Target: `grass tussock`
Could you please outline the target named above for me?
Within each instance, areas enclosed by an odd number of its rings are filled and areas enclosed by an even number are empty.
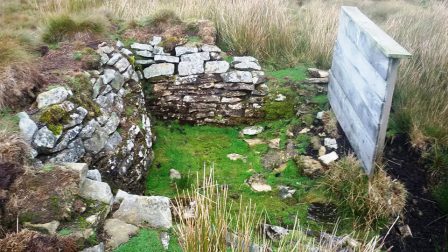
[[[179,243],[183,251],[207,252],[212,251],[269,251],[273,248],[278,252],[297,251],[303,252],[310,251],[338,251],[347,245],[353,251],[367,252],[379,251],[380,243],[378,237],[357,241],[346,235],[341,239],[335,239],[336,230],[331,234],[321,233],[317,239],[306,235],[298,223],[297,218],[293,227],[286,236],[275,242],[266,239],[262,232],[261,227],[265,220],[262,215],[256,212],[250,203],[246,208],[240,208],[236,215],[232,211],[232,206],[228,197],[228,188],[215,182],[212,168],[209,175],[204,174],[202,178],[197,177],[197,184],[188,192],[179,195],[175,202],[174,211],[180,222],[174,229],[179,239]],[[241,197],[240,202],[244,201]]]
[[[73,38],[80,33],[88,33],[94,35],[102,34],[105,30],[107,25],[102,19],[98,19],[90,17],[77,20],[67,15],[62,15],[49,18],[47,22],[46,28],[42,36],[43,41],[50,44]]]
[[[360,224],[369,227],[401,214],[405,206],[407,193],[405,187],[399,182],[391,179],[380,166],[376,170],[374,175],[370,179],[365,175],[361,167],[359,162],[353,155],[349,155],[333,165],[324,176],[320,186],[327,190],[342,213],[359,219]]]
[[[1,251],[12,251],[16,252],[37,251],[58,251],[73,252],[78,251],[78,246],[75,240],[71,238],[63,238],[54,236],[50,236],[44,235],[34,231],[24,229],[18,233],[14,233],[8,234],[5,238],[0,240],[0,245]]]
[[[11,64],[21,62],[29,58],[29,56],[23,43],[16,37],[10,34],[0,34],[0,68],[2,69],[7,66]]]

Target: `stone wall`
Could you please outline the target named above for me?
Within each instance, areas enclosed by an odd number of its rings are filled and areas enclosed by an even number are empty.
[[[189,44],[175,47],[172,52],[164,52],[162,37],[154,37],[152,41],[148,44],[135,43],[130,46],[130,50],[123,47],[122,51],[135,55],[136,59],[135,63],[142,69],[141,77],[147,79],[152,93],[148,98],[151,114],[159,118],[201,124],[207,123],[230,124],[235,124],[257,120],[263,116],[263,103],[264,97],[267,93],[267,87],[265,83],[265,75],[260,66],[257,59],[249,56],[239,57],[228,57],[227,61],[223,59],[224,54],[216,45],[198,44]]]
[[[91,169],[98,169],[109,184],[114,188],[118,188],[135,193],[143,193],[147,169],[152,159],[152,141],[151,124],[146,109],[144,96],[139,78],[127,55],[121,53],[114,48],[103,43],[99,47],[97,51],[101,57],[101,69],[85,72],[78,82],[84,78],[88,84],[85,88],[74,87],[72,91],[69,84],[53,88],[38,95],[36,104],[37,108],[30,113],[23,112],[19,113],[20,121],[20,129],[33,148],[33,156],[41,163],[87,162]]]

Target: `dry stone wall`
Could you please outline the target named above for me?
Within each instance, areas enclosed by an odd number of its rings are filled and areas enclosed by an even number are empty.
[[[88,163],[91,169],[98,169],[106,181],[114,188],[118,188],[135,193],[143,193],[148,166],[152,159],[152,142],[151,123],[146,110],[144,95],[139,78],[127,55],[120,52],[116,48],[102,43],[96,52],[101,56],[101,69],[84,73],[88,83],[86,89],[73,92],[69,86],[62,86],[51,89],[38,95],[37,100],[37,109],[29,113],[23,112],[19,113],[20,121],[19,126],[24,136],[33,148],[33,156],[40,162],[45,163],[84,162]]]
[[[268,91],[265,82],[266,78],[257,59],[249,56],[235,57],[229,62],[223,59],[223,53],[217,46],[205,44],[201,45],[194,44],[175,47],[173,52],[164,52],[162,37],[154,37],[149,44],[133,43],[129,49],[122,48],[123,52],[135,55],[136,59],[135,63],[142,69],[141,77],[147,80],[151,90],[151,96],[148,103],[152,114],[159,118],[201,124],[207,123],[230,124],[235,124],[257,120],[263,116],[263,101]]]

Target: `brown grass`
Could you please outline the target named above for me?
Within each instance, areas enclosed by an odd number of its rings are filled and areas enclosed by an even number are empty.
[[[78,247],[74,240],[70,238],[64,238],[53,236],[47,236],[37,232],[28,230],[23,230],[18,233],[14,233],[8,234],[5,238],[0,240],[0,252],[26,252],[30,251],[41,252],[74,252],[78,251]]]
[[[30,153],[30,147],[28,143],[18,134],[12,134],[9,132],[4,131],[0,131],[0,162],[6,162],[22,164],[23,165],[29,157]]]
[[[22,109],[34,101],[39,91],[45,86],[46,82],[33,64],[14,64],[4,68],[0,72],[0,110],[5,108]]]
[[[399,182],[390,178],[382,168],[378,166],[373,176],[369,179],[363,171],[358,160],[353,155],[349,155],[334,164],[326,173],[320,186],[329,192],[335,203],[343,213],[347,213],[353,217],[360,219],[360,225],[368,227],[376,224],[380,221],[383,221],[401,214],[406,203],[407,192],[404,186]]]

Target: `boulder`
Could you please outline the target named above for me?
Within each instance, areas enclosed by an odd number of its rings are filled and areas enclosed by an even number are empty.
[[[120,245],[129,241],[129,238],[134,235],[138,233],[139,229],[139,228],[135,226],[118,219],[107,219],[105,222],[104,227],[104,231],[108,238],[106,242],[106,246],[111,250],[115,249],[116,248]]]
[[[147,79],[160,76],[170,76],[174,74],[174,70],[175,70],[174,64],[168,63],[161,63],[159,64],[154,64],[148,67],[143,70],[144,77]]]
[[[210,61],[205,63],[205,73],[224,73],[228,71],[230,67],[230,65],[228,62],[224,61]]]
[[[104,244],[103,242],[99,243],[98,245],[91,247],[83,249],[81,252],[103,252],[105,251]]]
[[[252,83],[253,81],[252,77],[252,73],[247,71],[232,71],[230,72],[222,73],[221,75],[222,79],[226,82],[233,83]]]
[[[178,66],[178,71],[180,76],[183,76],[192,75],[204,73],[204,63],[201,61],[189,61],[185,62],[180,62]]]
[[[170,208],[170,202],[169,198],[161,196],[146,196],[128,195],[128,197],[125,197],[121,203],[119,208],[113,215],[114,218],[119,219],[127,223],[139,226],[148,226],[154,228],[160,228],[167,229],[172,226],[172,218]]]
[[[32,139],[35,133],[38,129],[38,128],[35,122],[32,120],[30,118],[26,112],[21,112],[16,115],[19,117],[19,126],[21,133],[21,134],[27,142],[31,142]]]
[[[111,204],[113,201],[113,195],[109,186],[107,183],[93,180],[89,179],[86,179],[80,190],[80,196],[87,199],[94,200],[102,202],[106,204]]]
[[[64,87],[58,87],[54,88],[49,90],[50,91],[43,92],[38,95],[36,99],[38,108],[41,109],[43,108],[51,105],[60,103],[64,101],[73,94],[72,93],[72,92]]]

